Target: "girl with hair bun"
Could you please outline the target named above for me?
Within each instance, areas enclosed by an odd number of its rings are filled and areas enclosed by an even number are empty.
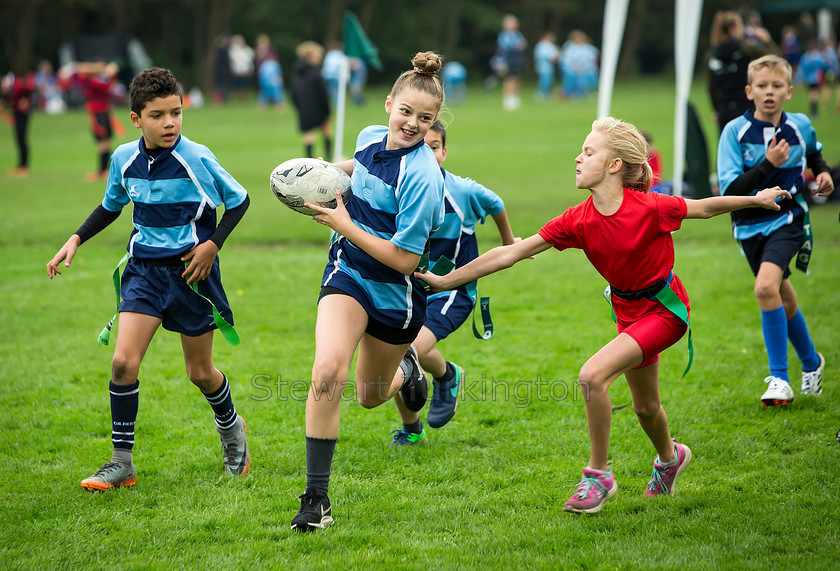
[[[443,221],[443,177],[432,150],[423,141],[444,103],[444,92],[438,77],[442,59],[432,51],[415,54],[411,69],[399,75],[384,103],[389,125],[365,127],[358,136],[353,160],[335,163],[352,177],[352,197],[345,206],[338,192],[336,209],[306,204],[318,212],[312,218],[335,231],[321,285],[315,330],[315,356],[306,409],[306,491],[301,497],[301,507],[290,526],[296,531],[311,531],[333,523],[330,502],[327,495],[332,460],[339,429],[339,406],[355,351],[359,348],[355,373],[358,400],[364,408],[373,408],[394,397],[403,425],[395,444],[413,444],[426,437],[419,413],[427,398],[429,384],[411,344],[425,321],[426,293],[423,285],[413,274],[427,248],[430,235]]]
[[[576,160],[575,187],[589,190],[590,197],[546,224],[538,233],[522,241],[493,249],[445,276],[418,274],[437,291],[447,290],[495,272],[551,248],[579,248],[610,285],[609,300],[616,316],[618,335],[588,359],[579,372],[579,383],[585,400],[591,450],[590,458],[576,491],[562,507],[566,512],[595,513],[618,491],[608,458],[609,435],[612,409],[607,389],[623,373],[629,386],[636,416],[658,454],[646,495],[653,496],[673,494],[675,481],[692,459],[690,448],[672,439],[659,395],[659,353],[679,340],[688,328],[689,298],[680,280],[673,272],[674,250],[671,233],[680,227],[683,219],[710,217],[755,205],[778,211],[775,200],[790,193],[777,187],[763,190],[753,196],[730,196],[691,200],[649,192],[653,176],[647,161],[647,144],[641,133],[633,125],[609,117],[596,120]]]

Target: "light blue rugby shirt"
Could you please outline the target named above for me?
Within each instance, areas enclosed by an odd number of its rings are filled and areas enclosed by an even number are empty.
[[[783,112],[780,126],[756,119],[750,110],[743,115],[732,120],[725,126],[719,141],[717,165],[721,194],[725,195],[729,187],[738,176],[760,164],[766,157],[767,148],[774,136],[777,141],[786,140],[791,147],[787,161],[775,169],[752,191],[753,195],[761,189],[778,186],[789,191],[794,198],[784,199],[779,203],[781,210],[777,212],[755,207],[732,212],[733,234],[736,239],[742,240],[761,235],[766,236],[791,223],[804,210],[795,198],[804,188],[803,174],[807,164],[807,157],[822,150],[822,145],[817,139],[816,133],[808,117],[804,114]]]
[[[151,157],[143,145],[143,139],[119,146],[112,156],[106,192],[101,206],[110,211],[118,212],[131,201],[133,205],[133,229],[127,248],[133,256],[143,259],[157,259],[181,255],[210,238],[216,227],[216,208],[223,204],[227,208],[234,208],[242,204],[247,196],[245,189],[225,170],[207,147],[191,141],[182,135],[172,147],[165,149],[156,157]]]
[[[504,208],[504,202],[496,193],[470,178],[462,177],[441,169],[444,176],[445,219],[443,223],[430,240],[430,269],[443,256],[454,262],[456,267],[461,267],[478,257],[478,247],[475,231],[476,224],[485,222],[486,216],[500,214]],[[476,280],[458,288],[473,296],[476,290]],[[453,295],[449,290],[430,295],[429,300]]]
[[[443,177],[431,149],[421,140],[411,148],[386,150],[387,126],[369,126],[361,131],[357,139],[352,178],[352,197],[345,205],[355,224],[367,232],[388,240],[396,246],[410,252],[421,255],[427,250],[429,237],[443,222]],[[322,285],[342,288],[340,274],[353,281],[365,299],[357,299],[375,318],[392,327],[405,328],[422,324],[425,317],[425,292],[421,282],[381,263],[342,236],[330,248],[330,262],[325,270]]]

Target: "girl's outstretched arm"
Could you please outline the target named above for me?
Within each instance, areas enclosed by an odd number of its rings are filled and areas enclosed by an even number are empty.
[[[550,248],[551,244],[537,234],[509,245],[494,248],[463,266],[444,276],[439,276],[429,273],[414,273],[416,277],[428,283],[434,291],[442,291],[451,289],[503,269],[509,268],[522,259],[529,258]]]
[[[777,186],[762,190],[751,196],[725,196],[713,197],[696,200],[686,199],[687,210],[686,219],[707,219],[722,214],[749,207],[760,207],[771,210],[780,210],[777,200],[783,198],[791,198],[790,193]]]

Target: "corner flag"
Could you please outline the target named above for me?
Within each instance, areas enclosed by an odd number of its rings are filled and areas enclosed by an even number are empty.
[[[346,106],[346,88],[349,77],[349,58],[358,58],[381,71],[383,68],[378,56],[378,50],[368,38],[354,13],[345,10],[343,28],[344,57],[341,67],[336,105],[336,127],[333,162],[340,162],[343,158],[343,143]]]
[[[345,55],[349,57],[357,57],[381,71],[382,65],[378,56],[378,49],[371,43],[354,13],[345,10],[343,29]]]

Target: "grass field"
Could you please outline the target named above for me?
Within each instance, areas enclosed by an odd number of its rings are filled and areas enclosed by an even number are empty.
[[[829,446],[840,426],[837,328],[840,239],[837,201],[812,210],[816,247],[810,277],[795,273],[793,280],[815,343],[828,362],[821,397],[800,396],[784,411],[760,406],[766,360],[750,272],[730,237],[728,217],[686,222],[675,236],[678,272],[691,295],[696,358],[689,376],[680,380],[686,357],[685,340],[663,354],[661,390],[673,435],[691,446],[695,457],[675,496],[652,501],[643,496],[655,454],[628,406],[614,414],[610,454],[620,491],[596,517],[574,517],[561,511],[588,457],[584,405],[574,386],[580,365],[615,333],[601,292],[605,284],[579,252],[547,253],[480,282],[480,295],[491,295],[496,333],[491,341],[476,341],[466,326],[439,345],[446,357],[467,368],[465,395],[451,424],[430,434],[430,445],[405,450],[390,448],[388,432],[400,426],[391,403],[369,412],[346,398],[330,493],[337,525],[325,532],[303,536],[288,531],[304,486],[304,401],[314,350],[315,301],[325,260],[326,229],[280,205],[268,190],[268,174],[276,164],[303,152],[293,112],[258,114],[251,103],[186,111],[183,133],[211,148],[223,164],[250,192],[253,205],[221,253],[224,280],[243,343],[232,350],[217,338],[214,360],[230,379],[237,408],[247,421],[253,460],[247,477],[221,480],[220,448],[209,406],[185,377],[178,336],[160,331],[143,362],[136,453],[138,485],[106,494],[85,493],[78,485],[111,455],[107,386],[112,352],[94,341],[114,308],[111,274],[124,249],[130,227],[130,212],[81,249],[71,268],[55,281],[46,279],[45,264],[102,198],[104,185],[81,182],[96,160],[85,114],[36,115],[31,122],[32,175],[26,179],[0,178],[4,215],[0,224],[0,319],[0,560],[4,568],[696,568],[838,568],[840,559],[840,446]],[[452,108],[447,168],[496,190],[505,200],[515,233],[525,237],[586,195],[573,187],[573,161],[596,113],[596,101],[532,103],[527,91],[522,110],[503,113],[500,94],[472,89],[467,103]],[[664,80],[618,83],[611,112],[651,132],[671,172],[673,87]],[[384,90],[370,90],[367,107],[350,109],[345,150],[363,125],[384,122]],[[840,158],[840,117],[827,111],[815,124],[830,163]],[[708,136],[715,136],[707,96],[699,85],[693,95]],[[8,129],[0,149],[0,170],[14,167],[15,151]],[[620,379],[610,391],[615,406],[631,402],[626,383]],[[478,230],[482,252],[498,241],[492,224]],[[808,104],[799,87],[789,109],[803,112]],[[791,348],[791,375],[798,380],[800,366]]]

